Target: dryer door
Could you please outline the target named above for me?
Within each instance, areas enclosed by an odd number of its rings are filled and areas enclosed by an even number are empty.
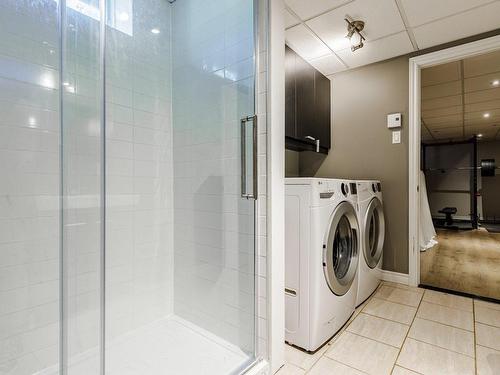
[[[380,200],[375,197],[370,202],[367,208],[364,225],[364,249],[363,253],[367,264],[370,268],[375,268],[377,265],[382,255],[385,235],[385,223],[382,204]]]
[[[330,225],[323,248],[323,267],[326,280],[332,292],[337,295],[343,295],[348,292],[354,280],[357,271],[358,263],[358,249],[359,243],[358,239],[359,231],[358,223],[354,207],[348,202],[342,202],[336,208],[331,218]]]

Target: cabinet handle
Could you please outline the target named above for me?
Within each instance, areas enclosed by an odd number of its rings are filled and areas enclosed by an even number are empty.
[[[319,153],[320,151],[320,140],[308,135],[309,136],[305,136],[305,139],[309,139],[310,140],[315,141],[316,147],[316,152]]]

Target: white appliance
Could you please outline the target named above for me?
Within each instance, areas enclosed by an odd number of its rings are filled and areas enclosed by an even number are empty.
[[[358,217],[361,229],[361,254],[359,257],[359,276],[356,306],[358,306],[366,300],[377,288],[381,280],[382,269],[383,251],[385,232],[385,223],[383,209],[382,192],[381,183],[378,181],[357,181],[358,213]]]
[[[341,180],[313,178],[287,178],[285,184],[285,330],[285,339],[288,343],[312,352],[316,350],[329,340],[347,321],[354,311],[357,291],[359,255],[359,228],[355,206],[357,201],[355,193],[356,183]]]

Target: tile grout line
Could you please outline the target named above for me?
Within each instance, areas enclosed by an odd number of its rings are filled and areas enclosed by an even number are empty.
[[[457,351],[452,349],[447,348],[431,343],[409,336],[407,337],[410,339],[423,343],[427,345],[432,346],[436,348],[442,349],[453,353],[473,359],[475,358],[475,355],[468,355]],[[473,332],[468,331],[471,333]]]
[[[476,375],[478,373],[477,366],[477,349],[476,327],[475,308],[475,304],[473,300],[473,312],[472,310],[473,318],[473,331],[474,357],[474,369]]]
[[[390,344],[389,344],[378,339],[375,339],[371,337],[366,336],[356,332],[348,331],[346,329],[346,333],[347,332],[354,335],[368,339],[384,345],[387,346],[398,349],[401,347]],[[406,336],[405,337],[406,339]]]
[[[409,327],[411,325],[394,320],[392,320],[388,318],[378,316],[362,311],[358,314],[358,316],[361,314],[368,315],[368,316],[384,320],[390,322],[402,325]]]
[[[367,312],[361,312],[372,317],[374,317],[386,320],[392,322],[398,323],[404,325],[408,327],[411,327],[411,322],[410,324],[401,322],[400,321],[392,320],[388,318],[381,317],[373,314],[371,314]],[[415,313],[416,315],[416,310]]]
[[[474,333],[474,329],[470,330],[463,328],[440,322],[441,321],[431,320],[433,319],[424,318],[420,316],[416,316],[416,318],[439,324],[443,325],[444,326],[461,330],[466,332],[473,333]]]
[[[397,365],[399,357],[406,342],[407,342],[408,336],[415,320],[419,309],[423,299],[424,295],[423,293],[422,295],[418,306],[416,309],[415,314],[413,318],[411,323],[404,340],[402,345],[398,352],[398,354],[394,363],[392,369],[391,373],[394,372],[395,366]]]
[[[356,309],[353,314],[355,317],[351,321],[346,324],[344,328],[335,335],[336,337],[332,338],[327,345],[332,347],[335,342],[340,338],[340,336],[346,332],[353,334],[355,334],[347,330],[357,317],[361,314],[368,303],[373,297],[380,288],[382,284],[382,282],[377,288],[360,306],[363,305],[360,309],[358,313],[356,314]],[[305,371],[305,374],[308,374],[314,367],[318,363],[320,359],[324,357],[328,360],[330,360],[365,374],[368,374],[364,371],[356,368],[344,363],[331,358],[326,355],[330,348],[325,351],[311,367],[310,369]],[[378,342],[378,341],[371,339],[374,341]],[[365,336],[357,335],[363,337]]]
[[[482,321],[474,321],[474,323],[476,323],[490,327],[500,329],[500,327],[495,325],[490,324],[481,322]]]

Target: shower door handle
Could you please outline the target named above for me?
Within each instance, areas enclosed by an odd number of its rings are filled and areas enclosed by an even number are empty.
[[[258,191],[257,168],[257,115],[244,117],[240,120],[241,132],[241,197],[248,199],[257,199]],[[247,127],[248,122],[253,124],[252,135],[252,192],[248,193],[247,172],[247,141],[246,143]]]

